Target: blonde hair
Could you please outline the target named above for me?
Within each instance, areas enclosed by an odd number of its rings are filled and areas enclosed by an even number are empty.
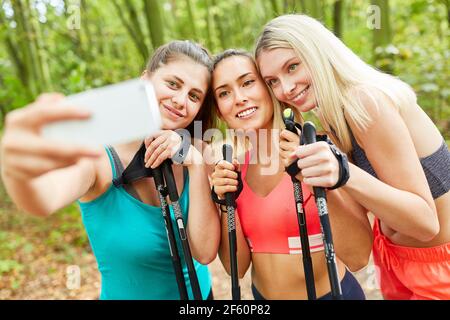
[[[310,75],[323,128],[343,151],[348,153],[352,150],[351,133],[347,125],[344,113],[362,129],[366,128],[372,121],[365,107],[358,97],[357,93],[363,93],[372,99],[378,108],[377,101],[372,93],[376,90],[387,96],[400,111],[411,103],[416,104],[416,96],[411,87],[397,78],[379,71],[364,62],[355,54],[338,38],[318,21],[306,15],[289,14],[277,17],[266,24],[255,46],[255,57],[257,58],[262,51],[283,48],[293,49],[305,65]]]

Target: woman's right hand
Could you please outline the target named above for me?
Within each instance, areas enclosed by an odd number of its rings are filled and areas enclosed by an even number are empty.
[[[214,190],[220,199],[225,199],[225,193],[230,192],[236,192],[238,185],[238,178],[239,164],[236,159],[233,159],[233,163],[224,160],[220,160],[215,166],[214,171],[211,177],[213,187],[214,185]]]
[[[38,97],[36,101],[22,108],[10,112],[5,119],[4,133],[0,145],[2,177],[25,181],[29,181],[53,170],[68,167],[77,163],[81,158],[88,157],[94,158],[101,155],[101,150],[85,147],[70,145],[46,139],[41,136],[41,128],[45,125],[54,121],[69,120],[80,120],[89,118],[90,114],[88,112],[76,107],[62,106],[57,104],[64,98],[59,94],[45,94]]]

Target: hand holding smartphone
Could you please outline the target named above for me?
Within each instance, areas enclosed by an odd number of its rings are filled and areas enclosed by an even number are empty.
[[[89,146],[97,146],[121,144],[143,139],[161,129],[161,119],[157,100],[152,85],[148,80],[134,79],[68,96],[59,105],[73,106],[83,108],[91,113],[91,117],[86,120],[72,120],[53,122],[46,125],[41,129],[43,137],[57,141]]]

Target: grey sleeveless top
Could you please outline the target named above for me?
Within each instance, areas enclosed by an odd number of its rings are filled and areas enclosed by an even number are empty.
[[[435,152],[428,156],[419,159],[427,179],[433,198],[436,199],[448,192],[450,189],[450,152],[444,140],[442,144]],[[364,151],[357,143],[353,135],[351,134],[352,145],[353,149],[351,153],[354,163],[357,166],[377,178],[377,176]]]

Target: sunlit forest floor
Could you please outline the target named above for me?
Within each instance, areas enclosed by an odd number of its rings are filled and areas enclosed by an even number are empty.
[[[95,259],[90,249],[76,206],[70,207],[46,219],[32,217],[18,211],[8,199],[0,184],[0,199],[3,199],[0,206],[0,299],[98,299],[100,290],[100,277]],[[225,272],[218,258],[209,266],[213,276],[213,291],[216,300],[231,299],[230,278]],[[369,299],[381,299],[379,291],[376,287],[373,265],[371,264],[356,274]],[[240,282],[243,300],[252,300],[250,270]],[[79,288],[74,288],[70,279],[72,266],[78,266],[80,271],[80,283]]]

